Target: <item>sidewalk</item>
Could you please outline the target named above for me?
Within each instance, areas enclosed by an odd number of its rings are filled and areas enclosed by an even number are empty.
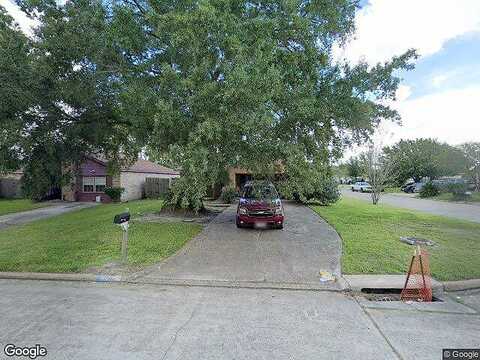
[[[41,219],[47,218],[82,209],[92,207],[98,205],[97,203],[63,202],[59,202],[43,208],[42,208],[0,216],[0,230],[7,227],[16,225],[20,225],[35,221]]]

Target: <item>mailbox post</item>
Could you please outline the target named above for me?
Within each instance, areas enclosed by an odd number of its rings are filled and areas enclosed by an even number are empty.
[[[122,247],[121,245],[122,261],[123,263],[127,263],[128,251],[128,230],[130,217],[130,213],[129,212],[125,212],[117,215],[114,218],[114,224],[120,225],[122,228]]]

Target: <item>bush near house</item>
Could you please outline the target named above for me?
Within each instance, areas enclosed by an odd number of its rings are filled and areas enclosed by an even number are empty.
[[[122,193],[126,190],[125,189],[120,187],[106,187],[104,191],[106,195],[107,195],[111,198],[113,202],[119,202],[121,198]]]
[[[231,204],[235,199],[238,195],[238,193],[234,187],[232,186],[226,186],[222,188],[222,191],[220,197],[221,201],[226,204]]]

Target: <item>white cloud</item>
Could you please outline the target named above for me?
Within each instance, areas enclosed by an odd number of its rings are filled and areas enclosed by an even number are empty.
[[[432,82],[433,86],[438,87],[440,87],[445,81],[449,79],[449,78],[448,74],[439,74],[441,75],[437,75],[432,78]]]
[[[0,0],[0,6],[4,7],[7,11],[14,19],[18,24],[24,33],[30,36],[33,34],[32,29],[37,26],[38,22],[27,17],[20,9],[17,5],[13,3],[9,0]]]
[[[344,58],[354,63],[362,58],[371,64],[389,59],[393,56],[401,54],[410,48],[416,48],[423,57],[439,52],[446,41],[467,33],[480,31],[480,0],[458,0],[454,1],[438,0],[370,0],[369,4],[358,11],[356,18],[356,31],[354,39],[348,43],[345,49],[334,49],[335,58]]]
[[[478,110],[478,103],[480,99],[480,86],[475,86],[462,89],[442,91],[416,98],[401,100],[397,93],[398,101],[388,104],[398,110],[402,117],[402,125],[398,125],[388,121],[383,121],[376,131],[373,140],[385,146],[391,145],[402,139],[434,138],[452,145],[456,145],[466,142],[480,142],[480,116]],[[353,146],[346,150],[343,159],[345,160],[366,150],[366,145]]]
[[[409,100],[395,102],[392,106],[399,111],[402,117],[403,126],[384,123],[383,127],[388,129],[393,135],[389,140],[390,143],[396,142],[402,138],[407,139],[412,139],[422,137],[432,137],[453,144],[457,144],[469,141],[480,141],[480,116],[478,110],[478,103],[480,99],[480,86],[467,87],[469,88],[442,91]]]

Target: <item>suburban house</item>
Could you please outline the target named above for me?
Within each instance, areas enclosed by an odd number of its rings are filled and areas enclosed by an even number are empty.
[[[93,201],[102,202],[108,202],[112,201],[104,191],[107,186],[125,188],[120,201],[126,201],[139,199],[143,198],[145,182],[147,178],[159,178],[171,180],[180,176],[179,172],[157,164],[147,160],[139,159],[132,165],[121,169],[119,174],[112,176],[108,174],[106,161],[97,157],[89,156],[82,163],[73,170],[74,175],[70,184],[65,185],[62,189],[62,194],[61,198],[66,201],[76,201],[89,202]]]
[[[246,182],[253,180],[254,178],[252,171],[239,167],[231,167],[227,169],[229,182],[228,185],[233,186],[235,189],[240,190],[242,189]],[[281,176],[284,172],[284,168],[280,161],[275,163],[275,177],[277,178]]]

